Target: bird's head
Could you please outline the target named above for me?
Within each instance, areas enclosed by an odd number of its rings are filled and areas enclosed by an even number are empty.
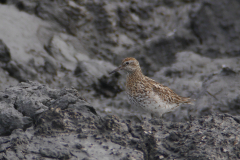
[[[131,73],[139,70],[140,72],[141,70],[139,63],[135,58],[129,57],[130,58],[125,58],[122,62],[122,64],[117,68],[111,72],[109,73],[112,74],[119,71],[120,70],[124,70],[128,72],[129,73]]]

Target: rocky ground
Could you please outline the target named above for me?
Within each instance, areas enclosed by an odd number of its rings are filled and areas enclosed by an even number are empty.
[[[240,31],[239,10],[240,4],[238,0],[178,0],[174,1],[158,0],[146,1],[142,0],[128,1],[98,0],[92,1],[64,0],[52,1],[44,0],[38,1],[0,0],[0,131],[0,159],[173,159],[240,159],[239,127],[240,99]],[[186,96],[196,99],[194,106],[184,105],[175,111],[164,115],[162,119],[150,119],[148,114],[130,106],[124,93],[124,87],[125,77],[123,72],[112,75],[107,74],[119,65],[122,59],[130,56],[134,57],[139,60],[144,74],[168,86],[182,96]],[[140,116],[147,117],[141,120]]]
[[[52,89],[44,85],[34,82],[22,82],[16,86],[7,88],[5,91],[0,92],[0,125],[0,143],[0,159],[104,159],[108,160],[119,159],[123,160],[158,159],[240,159],[240,116],[233,116],[229,114],[214,114],[200,118],[192,118],[187,122],[175,122],[165,121],[161,119],[153,119],[145,120],[139,123],[129,120],[120,119],[116,116],[107,116],[103,117],[99,116],[94,108],[81,97],[76,89]]]

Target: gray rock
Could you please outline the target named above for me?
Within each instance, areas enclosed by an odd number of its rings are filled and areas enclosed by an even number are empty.
[[[150,160],[153,159],[184,159],[188,158],[193,159],[198,159],[223,158],[238,159],[240,155],[238,151],[240,142],[239,140],[240,128],[240,117],[227,114],[210,114],[209,116],[198,118],[192,118],[187,122],[168,122],[161,119],[143,119],[140,124],[130,120],[122,120],[115,116],[108,116],[102,117],[98,115],[94,108],[81,97],[75,89],[61,89],[63,90],[51,89],[38,83],[30,82],[26,83],[22,83],[15,87],[11,87],[11,92],[19,93],[22,92],[22,103],[25,104],[32,98],[25,93],[30,92],[33,97],[38,93],[38,97],[34,101],[41,101],[47,97],[49,99],[43,103],[50,108],[49,109],[36,115],[34,119],[34,128],[31,124],[24,128],[23,125],[22,114],[13,107],[10,108],[11,100],[7,101],[1,100],[1,122],[4,117],[5,123],[1,123],[1,131],[8,131],[8,135],[0,138],[0,157],[8,159],[11,158],[25,158],[30,159],[36,157],[40,158],[75,159],[142,159]],[[9,95],[8,99],[16,99],[16,97]],[[27,108],[35,108],[32,104]],[[11,129],[6,130],[10,123]],[[10,92],[7,88],[6,93]]]
[[[10,76],[9,75],[7,71],[2,68],[0,68],[0,76],[1,74],[0,79],[0,90],[4,90],[11,85],[16,85],[18,84],[18,80],[17,80],[14,78]]]
[[[230,113],[236,115],[238,111],[236,103],[239,95],[240,94],[238,90],[233,88],[238,88],[239,71],[238,60],[237,58],[229,58],[227,59],[217,58],[213,60],[209,58],[201,56],[192,52],[181,52],[176,54],[176,62],[170,66],[161,68],[160,72],[157,72],[153,78],[158,81],[169,87],[182,96],[191,97],[196,100],[194,106],[186,105],[181,107],[177,110],[171,113],[165,115],[165,119],[177,121],[189,120],[190,116],[196,117],[200,117],[212,113]],[[203,69],[205,71],[203,74]]]
[[[17,111],[13,106],[13,105],[8,104],[4,102],[0,102],[0,135],[6,135],[11,134],[12,131],[19,128],[27,129],[25,128],[30,126],[29,125],[31,126],[32,120],[30,117],[24,116],[23,115],[23,114]]]
[[[37,77],[36,71],[32,68],[29,68],[25,65],[24,64],[22,65],[15,61],[10,61],[10,62],[6,64],[3,68],[5,70],[9,73],[9,75],[13,77],[19,81],[21,81],[19,82],[25,81],[29,79],[27,78],[34,79]]]
[[[94,108],[80,97],[77,91],[73,89],[68,89],[58,90],[50,89],[45,86],[38,83],[30,82],[26,83],[20,83],[18,86],[7,89],[5,94],[9,95],[8,99],[15,99],[19,96],[21,97],[21,104],[30,104],[28,107],[29,110],[34,109],[34,104],[38,101],[44,102],[45,105],[49,107],[49,110],[40,113],[34,117],[34,128],[30,127],[24,132],[16,127],[8,132],[12,134],[7,138],[1,138],[0,140],[2,143],[1,150],[5,151],[13,146],[17,146],[17,151],[15,152],[8,151],[7,154],[1,154],[0,156],[9,158],[13,156],[20,158],[23,156],[30,158],[35,156],[40,157],[63,158],[69,158],[74,157],[77,159],[87,157],[92,158],[103,157],[107,155],[111,159],[116,156],[120,158],[127,155],[139,158],[136,159],[141,159],[142,153],[129,148],[127,150],[121,147],[122,143],[114,136],[107,135],[108,138],[105,138],[100,133],[115,131],[126,134],[128,131],[126,123],[121,123],[116,118],[112,119],[111,117],[104,119],[98,116]],[[60,132],[62,135],[61,141],[55,138],[59,135]],[[9,109],[3,107],[1,113],[5,113]],[[8,121],[12,121],[12,117],[10,117],[5,114],[5,120],[9,117]],[[20,154],[23,148],[27,154]],[[5,131],[7,126],[1,125]],[[19,112],[14,108],[12,107],[12,111]],[[21,128],[21,126],[17,123],[18,128]],[[12,92],[15,92],[15,95],[11,95]],[[38,98],[33,98],[37,94]],[[29,98],[33,102],[29,103]],[[24,93],[20,96],[20,92]],[[30,97],[27,93],[31,93]],[[35,135],[43,135],[41,136],[33,136]],[[8,103],[13,102],[9,100]],[[17,154],[11,154],[13,153],[19,153]]]
[[[221,72],[213,74],[206,78],[202,86],[202,89],[200,93],[197,98],[196,104],[195,108],[196,106],[197,113],[200,113],[200,115],[205,115],[210,113],[214,113],[218,112],[223,113],[228,113],[234,115],[239,115],[240,111],[239,105],[237,104],[239,101],[240,91],[234,88],[240,88],[239,84],[240,76],[239,72],[237,73],[232,70],[227,69],[224,67]]]
[[[77,66],[75,69],[74,74],[79,77],[80,77],[82,81],[83,79],[83,83],[87,86],[100,83],[99,82],[99,79],[103,78],[105,76],[109,77],[109,72],[116,68],[116,66],[115,66],[110,63],[105,61],[95,60],[89,60],[87,61],[82,61],[78,62]]]
[[[0,136],[0,159],[43,159],[48,157],[78,159],[239,159],[239,116],[239,86],[237,82],[239,78],[239,36],[239,2],[232,0],[227,2],[223,0],[217,1],[212,0],[204,1],[153,1],[149,2],[144,0],[130,1],[111,1],[107,0],[85,1],[28,1],[9,0],[0,2],[11,5],[0,5],[0,36],[5,45],[2,45],[5,59],[0,63],[0,100],[3,110],[14,119],[5,117],[12,128],[3,123],[1,133],[6,136]],[[182,96],[188,96],[196,99],[196,105],[192,107],[188,106],[182,106],[176,111],[165,115],[162,120],[157,119],[135,118],[148,115],[129,105],[123,92],[125,79],[121,74],[108,76],[108,72],[120,64],[122,58],[133,56],[138,59],[145,74],[168,86]],[[27,81],[28,79],[48,85],[46,86],[32,82],[22,83],[12,88],[7,85],[16,85],[17,81]],[[34,124],[25,122],[24,116],[30,117]],[[11,52],[10,57],[6,53],[6,45]],[[215,115],[216,112],[233,114]],[[86,98],[79,96],[78,91]],[[199,118],[204,115],[209,116]]]
[[[169,123],[164,127],[167,127],[167,132],[163,129],[157,131],[154,135],[155,139],[162,138],[164,140],[157,142],[153,154],[157,154],[153,158],[161,155],[165,158],[167,157],[171,159],[175,158],[178,159],[188,159],[186,158],[195,159],[209,159],[215,157],[216,159],[225,157],[227,151],[229,154],[227,155],[233,159],[239,159],[239,154],[236,150],[239,146],[237,145],[238,141],[239,123],[239,117],[234,117],[225,113],[224,115],[212,115],[191,121],[183,125],[182,123]],[[161,124],[156,126],[158,128],[162,126]],[[233,127],[235,131],[232,132]]]
[[[238,36],[240,32],[239,30],[240,24],[237,20],[240,13],[238,9],[240,5],[238,0],[232,0],[227,3],[223,0],[217,1],[211,0],[209,1],[203,1],[200,6],[198,11],[191,14],[191,28],[193,32],[198,39],[201,45],[195,49],[198,52],[205,56],[213,58],[219,57],[230,56],[232,57],[239,56],[240,51],[239,44],[239,40]]]
[[[69,36],[62,34],[58,35],[54,35],[50,40],[49,45],[45,47],[49,53],[54,59],[57,63],[61,63],[66,69],[74,70],[74,69],[76,65],[78,60],[76,55],[78,54],[77,52],[72,45],[66,42],[65,42],[64,38]]]
[[[0,39],[0,61],[5,62],[5,63],[10,61],[11,60],[11,56],[9,48],[8,48],[4,42]]]
[[[39,153],[44,157],[56,158],[61,159],[67,159],[71,158],[70,152],[67,150],[65,149],[67,148],[60,148],[56,145],[57,146],[50,146],[47,148],[40,148]],[[58,149],[53,150],[53,148],[57,147],[56,148]]]
[[[42,96],[43,93],[41,93],[48,89],[44,87],[37,88],[40,87],[35,83],[30,84],[26,83],[20,83],[20,84],[14,87],[7,88],[5,91],[6,92],[1,92],[1,100],[6,102],[14,106],[14,109],[26,116],[33,118],[38,114],[45,111],[49,109],[45,104],[46,102],[50,100],[50,98],[46,96]],[[39,89],[43,89],[41,91],[37,90]]]

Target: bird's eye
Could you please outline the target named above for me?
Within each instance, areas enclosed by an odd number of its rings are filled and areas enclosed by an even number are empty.
[[[128,63],[130,62],[126,62],[126,65],[130,64]]]

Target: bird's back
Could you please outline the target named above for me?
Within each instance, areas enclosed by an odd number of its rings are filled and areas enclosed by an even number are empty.
[[[179,106],[181,104],[186,103],[190,104],[191,103],[191,99],[190,98],[182,97],[178,95],[173,91],[169,88],[157,82],[146,76],[142,75],[138,77],[133,75],[128,75],[126,83],[126,89],[127,93],[130,103],[138,107],[140,107],[151,112],[156,114],[156,113],[161,116],[164,113],[169,112],[173,110]]]
[[[146,76],[145,77],[146,81],[148,81],[151,85],[153,92],[157,95],[164,101],[166,101],[166,102],[171,104],[172,103],[182,104],[184,103],[191,104],[192,102],[191,98],[184,97],[180,96],[174,92],[174,91],[167,87],[161,84]]]

